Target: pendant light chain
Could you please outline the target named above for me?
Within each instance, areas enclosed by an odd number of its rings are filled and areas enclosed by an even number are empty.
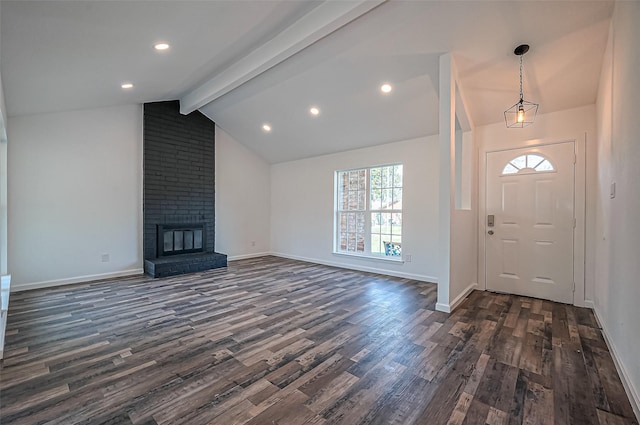
[[[520,99],[520,103],[524,102],[523,101],[523,58],[524,54],[520,56]]]

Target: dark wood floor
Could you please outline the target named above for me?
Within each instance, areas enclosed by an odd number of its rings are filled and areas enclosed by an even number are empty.
[[[436,285],[268,257],[232,262],[227,269],[166,279],[131,278],[12,294],[9,313],[6,352],[1,375],[1,424],[294,424],[575,424],[636,424],[633,413],[609,353],[590,310],[533,299],[475,291],[451,316],[435,311]]]

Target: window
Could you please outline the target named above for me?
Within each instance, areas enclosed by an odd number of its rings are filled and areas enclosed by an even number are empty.
[[[335,252],[340,253],[396,259],[400,259],[402,254],[402,202],[403,168],[402,163],[384,166],[340,171],[336,172],[336,210],[335,223],[336,243]]]
[[[502,172],[503,175],[541,172],[547,172],[554,171],[554,168],[550,161],[540,155],[534,154],[528,154],[526,155],[522,155],[510,161],[504,168]]]

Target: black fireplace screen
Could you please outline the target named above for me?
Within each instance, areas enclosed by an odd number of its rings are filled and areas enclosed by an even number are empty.
[[[158,225],[157,233],[158,245],[157,249],[158,257],[170,255],[174,255],[200,252],[204,251],[205,241],[204,222],[197,224],[166,224]]]

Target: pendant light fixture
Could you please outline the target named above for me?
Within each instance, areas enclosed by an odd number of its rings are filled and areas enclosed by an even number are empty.
[[[523,69],[523,55],[529,51],[529,45],[525,44],[519,46],[514,50],[514,54],[520,57],[520,96],[518,102],[504,112],[505,121],[507,128],[523,128],[533,123],[535,119],[539,105],[528,101],[524,100],[523,95],[523,85],[522,81]]]

